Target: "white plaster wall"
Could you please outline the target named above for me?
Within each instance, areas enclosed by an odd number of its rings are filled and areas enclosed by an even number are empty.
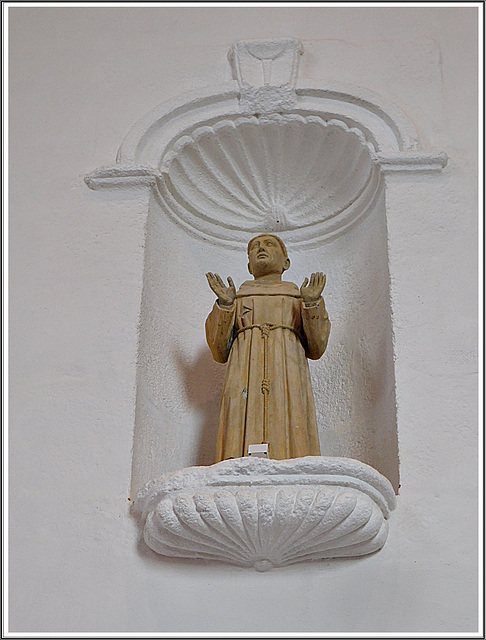
[[[251,277],[247,270],[246,245],[218,245],[189,233],[170,218],[154,196],[150,201],[147,220],[137,379],[137,393],[131,497],[149,481],[169,471],[214,462],[219,407],[225,367],[214,362],[205,340],[205,320],[216,298],[207,285],[205,273],[216,270],[225,279],[230,274],[238,286]],[[318,362],[310,362],[322,455],[351,457],[371,465],[387,477],[396,490],[399,484],[395,393],[390,310],[390,291],[384,199],[382,195],[371,211],[336,238],[310,249],[291,244],[292,232],[279,233],[288,245],[291,264],[283,279],[299,284],[316,269],[327,273],[325,300],[332,322],[332,336],[325,354]]]
[[[79,632],[273,631],[278,632],[471,632],[477,628],[477,344],[476,8],[374,8],[223,8],[17,7],[10,10],[10,512],[10,631]],[[446,151],[450,162],[441,176],[390,176],[387,187],[388,227],[395,346],[401,489],[385,549],[366,559],[293,566],[265,574],[224,566],[165,561],[140,544],[138,523],[130,514],[128,498],[135,405],[137,334],[141,298],[145,216],[149,194],[92,192],[83,184],[83,176],[94,168],[112,162],[121,139],[137,119],[160,102],[187,90],[231,79],[226,50],[237,39],[291,35],[303,40],[306,50],[300,76],[320,80],[328,78],[366,87],[402,108],[417,127],[425,151]]]

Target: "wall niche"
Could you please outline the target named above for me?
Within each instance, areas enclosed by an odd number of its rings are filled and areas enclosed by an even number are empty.
[[[374,503],[362,528],[373,520],[377,508],[381,519],[365,541],[356,539],[355,529],[335,548],[323,542],[316,553],[308,551],[277,558],[267,549],[247,553],[249,561],[222,559],[263,569],[304,559],[368,553],[383,545],[386,535],[384,525],[399,487],[399,461],[387,240],[386,182],[398,171],[440,171],[446,161],[445,155],[421,153],[416,133],[402,113],[367,91],[334,83],[324,87],[298,79],[298,64],[304,48],[297,39],[237,42],[228,53],[235,80],[225,85],[200,90],[160,105],[134,126],[121,146],[115,165],[93,171],[85,180],[92,189],[136,185],[150,187],[141,313],[131,495],[139,493],[142,512],[150,517],[170,491],[164,483],[171,476],[178,490],[191,484],[198,473],[169,473],[213,464],[218,410],[225,367],[214,362],[204,339],[204,321],[215,299],[203,275],[209,271],[232,276],[237,286],[248,279],[246,245],[251,236],[263,232],[277,233],[287,245],[292,265],[283,278],[299,284],[313,270],[328,274],[324,295],[333,327],[324,358],[310,364],[323,457],[343,461],[338,469],[330,462],[306,472],[326,479],[326,487],[342,476],[341,487],[364,492]],[[182,520],[175,501],[170,511],[144,536],[152,548],[167,555],[223,559],[207,550],[207,529],[194,534],[203,547],[189,552],[180,529],[170,530],[171,542],[160,543],[163,522]],[[196,487],[222,486],[222,479],[197,478]],[[255,466],[255,477],[267,474],[260,461],[244,461]],[[216,521],[224,520],[226,511],[211,502]],[[377,474],[364,480],[369,465]],[[279,477],[285,472],[279,467],[270,472]],[[165,473],[163,484],[155,480]]]

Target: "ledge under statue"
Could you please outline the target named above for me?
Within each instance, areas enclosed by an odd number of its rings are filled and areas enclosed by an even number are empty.
[[[318,271],[305,279],[301,287],[282,280],[282,274],[291,266],[286,247],[280,238],[272,234],[260,234],[248,242],[248,267],[255,280],[243,282],[238,292],[230,276],[226,285],[218,274],[206,273],[207,280],[217,299],[206,321],[206,337],[215,361],[227,364],[219,415],[216,463],[207,467],[190,467],[150,482],[138,494],[136,504],[145,519],[144,538],[149,547],[164,556],[220,561],[251,567],[261,571],[302,561],[365,555],[381,549],[387,539],[388,517],[396,503],[392,485],[373,468],[357,460],[321,456],[315,408],[307,359],[319,359],[326,351],[331,325],[322,295],[327,277]]]

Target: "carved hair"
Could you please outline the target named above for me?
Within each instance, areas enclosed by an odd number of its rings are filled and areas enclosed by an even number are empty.
[[[288,255],[286,247],[283,241],[278,236],[271,234],[264,233],[257,236],[251,239],[248,244],[247,250],[248,254],[249,254],[251,246],[256,239],[263,237],[270,237],[278,241],[279,244],[281,248],[285,258],[288,258]]]

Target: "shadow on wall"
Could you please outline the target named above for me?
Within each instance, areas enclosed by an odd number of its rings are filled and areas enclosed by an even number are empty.
[[[192,465],[210,465],[214,463],[215,459],[216,442],[219,408],[226,366],[215,362],[208,347],[201,349],[195,358],[188,358],[180,348],[173,348],[172,357],[179,373],[180,378],[183,382],[188,405],[198,417],[199,421],[198,431],[199,439],[194,449]]]

